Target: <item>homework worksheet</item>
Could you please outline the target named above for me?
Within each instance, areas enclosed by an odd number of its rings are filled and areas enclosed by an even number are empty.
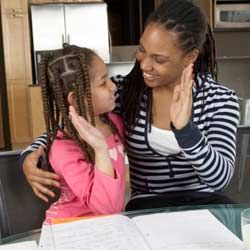
[[[3,245],[0,246],[0,250],[37,250],[37,245],[36,241],[24,241],[26,242],[15,243]]]
[[[243,243],[213,215],[207,210],[196,210],[194,211],[159,213],[142,216],[137,216],[133,218],[133,220],[139,230],[142,234],[146,241],[150,243],[151,249],[156,250],[239,250],[244,249]]]

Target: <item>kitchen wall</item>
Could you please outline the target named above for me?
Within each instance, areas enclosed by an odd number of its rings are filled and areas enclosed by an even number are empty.
[[[226,31],[215,31],[214,34],[215,39],[219,70],[219,82],[235,90],[238,96],[246,98],[250,98],[250,30],[245,31],[234,32]]]

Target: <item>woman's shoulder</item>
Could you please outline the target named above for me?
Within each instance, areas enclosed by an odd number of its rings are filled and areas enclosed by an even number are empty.
[[[204,94],[204,91],[207,95],[207,96],[220,99],[220,98],[224,99],[231,98],[235,99],[237,102],[238,98],[234,90],[228,87],[223,84],[219,83],[215,80],[212,78],[211,74],[198,74],[196,78],[196,91],[200,92],[200,93]]]

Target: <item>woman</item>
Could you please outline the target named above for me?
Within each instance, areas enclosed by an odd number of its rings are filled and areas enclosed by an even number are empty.
[[[127,152],[130,166],[131,198],[126,210],[149,207],[184,204],[202,204],[210,202],[221,203],[229,202],[219,194],[227,186],[231,179],[234,171],[236,130],[239,118],[239,108],[237,98],[234,91],[220,85],[215,81],[217,73],[214,42],[210,28],[205,17],[199,8],[187,1],[179,0],[164,0],[149,18],[141,38],[137,53],[135,66],[126,77],[118,76],[112,79],[118,87],[116,112],[122,116],[125,125]],[[45,172],[35,167],[38,158],[41,154],[40,150],[26,157],[30,153],[46,142],[45,135],[41,137],[25,151],[22,156],[24,172],[34,191],[40,198],[47,199],[46,195],[53,196],[53,193],[44,185],[58,186],[57,176],[51,173]]]

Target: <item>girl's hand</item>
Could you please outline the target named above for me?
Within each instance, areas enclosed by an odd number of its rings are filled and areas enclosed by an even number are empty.
[[[69,110],[70,110],[69,114],[71,118],[71,120],[74,126],[78,132],[81,138],[87,142],[90,146],[92,146],[95,151],[95,167],[101,171],[105,174],[110,176],[114,179],[114,172],[108,150],[108,146],[107,145],[103,134],[95,127],[94,127],[89,123],[82,117],[78,115],[73,106],[70,106]]]
[[[69,111],[70,111],[69,114],[72,122],[74,126],[78,132],[81,138],[91,146],[95,151],[100,150],[105,150],[107,149],[107,145],[105,139],[103,135],[97,128],[93,126],[84,119],[83,117],[79,116],[73,106],[70,106]]]
[[[193,68],[193,64],[190,64],[183,70],[181,79],[181,83],[175,87],[172,102],[170,109],[170,120],[173,124],[176,129],[181,129],[185,127],[189,121],[191,116],[193,100],[192,96],[193,76],[192,78]]]

